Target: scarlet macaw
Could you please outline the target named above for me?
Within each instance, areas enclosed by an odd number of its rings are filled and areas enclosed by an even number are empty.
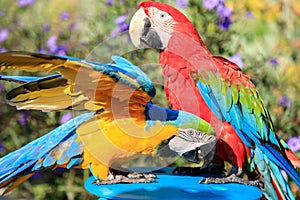
[[[8,52],[0,54],[0,71],[58,72],[58,74],[42,77],[0,76],[2,80],[25,83],[7,93],[8,103],[20,109],[31,109],[47,111],[72,110],[87,111],[50,132],[0,159],[0,188],[12,183],[6,193],[29,178],[37,171],[57,167],[90,169],[98,184],[106,184],[122,182],[130,183],[139,182],[152,182],[155,177],[148,175],[141,175],[128,177],[110,173],[110,169],[122,170],[121,165],[129,159],[144,154],[159,154],[161,150],[165,151],[164,147],[193,162],[199,162],[200,158],[204,157],[204,165],[208,164],[213,157],[216,140],[214,135],[205,135],[214,133],[213,129],[207,122],[192,114],[182,111],[172,110],[154,105],[150,101],[155,94],[154,85],[140,69],[121,57],[113,57],[115,64],[106,64],[86,61],[71,57],[22,52]],[[183,140],[190,145],[182,146]]]
[[[195,114],[210,123],[215,128],[218,140],[216,154],[219,159],[230,162],[234,166],[238,168],[237,175],[244,171],[250,176],[258,174],[263,179],[265,196],[272,198],[293,199],[292,193],[287,183],[280,173],[280,169],[285,170],[290,177],[300,186],[300,176],[291,163],[299,167],[300,161],[291,151],[283,140],[276,134],[269,114],[263,102],[254,85],[238,66],[224,58],[212,55],[206,47],[194,26],[181,12],[169,5],[157,2],[144,2],[139,4],[139,9],[134,15],[130,24],[130,33],[133,44],[138,47],[143,44],[160,51],[159,63],[162,67],[165,80],[165,92],[170,105],[174,109],[181,109]]]

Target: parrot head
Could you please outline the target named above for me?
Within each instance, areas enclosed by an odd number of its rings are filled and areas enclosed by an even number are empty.
[[[168,47],[168,44],[172,37],[179,34],[183,35],[194,40],[198,42],[201,41],[200,37],[197,32],[192,23],[188,19],[185,15],[175,8],[169,5],[163,3],[157,2],[143,2],[139,4],[139,8],[132,18],[129,29],[130,36],[133,43],[136,47],[140,47],[143,44],[147,45],[148,47],[160,50],[163,50]]]
[[[217,138],[213,135],[209,135],[202,132],[198,130],[191,128],[187,128],[185,129],[179,129],[177,135],[174,136],[165,141],[160,145],[158,149],[158,153],[162,156],[174,156],[174,153],[184,158],[188,161],[194,163],[200,163],[202,159],[204,162],[202,168],[204,168],[210,163],[211,163],[214,158],[216,149]]]

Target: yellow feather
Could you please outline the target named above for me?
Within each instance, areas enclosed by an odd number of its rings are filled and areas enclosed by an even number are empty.
[[[178,129],[169,125],[164,125],[158,122],[148,130],[145,127],[145,123],[135,118],[118,119],[111,122],[109,113],[105,113],[100,115],[102,117],[96,116],[87,122],[81,125],[77,130],[79,137],[85,148],[85,154],[88,150],[88,156],[84,155],[84,159],[85,163],[92,163],[92,166],[99,166],[97,167],[92,167],[93,173],[102,178],[106,178],[102,171],[106,167],[111,165],[119,160],[131,158],[144,154],[153,154],[157,146],[161,141],[169,138],[177,133]]]

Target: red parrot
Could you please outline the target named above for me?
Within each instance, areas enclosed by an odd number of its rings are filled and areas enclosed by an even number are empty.
[[[155,2],[144,2],[139,5],[139,9],[133,17],[130,26],[130,33],[132,41],[137,48],[142,44],[160,51],[159,63],[162,67],[165,80],[165,92],[170,105],[174,109],[181,109],[197,115],[213,125],[216,131],[218,140],[217,145],[217,159],[231,163],[237,170],[236,175],[246,172],[249,178],[260,176],[263,180],[265,195],[270,198],[294,198],[286,182],[280,174],[279,169],[285,170],[290,175],[299,187],[300,185],[300,176],[289,162],[300,168],[300,160],[292,152],[281,138],[275,134],[274,128],[269,114],[254,85],[238,66],[224,58],[212,55],[207,48],[192,23],[178,10],[166,4]]]

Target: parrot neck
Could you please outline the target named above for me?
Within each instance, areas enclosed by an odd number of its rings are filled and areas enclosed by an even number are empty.
[[[191,74],[197,71],[187,60],[183,58],[178,56],[172,52],[168,51],[165,51],[160,53],[160,64],[162,65],[164,78],[165,81],[164,86],[165,93],[169,103],[172,109],[178,109],[186,111],[194,114],[200,117],[206,121],[211,121],[211,112],[198,90],[193,79],[191,78]]]
[[[213,114],[206,104],[194,82],[193,78],[193,74],[199,72],[199,65],[204,70],[208,69],[215,70],[215,68],[212,56],[203,43],[198,34],[194,34],[194,37],[188,37],[188,35],[183,33],[173,33],[168,43],[168,47],[163,51],[160,51],[159,62],[163,69],[163,73],[165,81],[164,87],[167,98],[170,105],[173,109],[180,109],[194,114],[209,122]]]
[[[198,33],[182,32],[173,32],[170,38],[167,46],[164,50],[160,52],[160,64],[167,65],[172,68],[179,70],[184,67],[189,71],[198,72],[199,66],[206,70],[210,68],[210,66],[207,66],[207,62],[205,64],[201,63],[204,61],[210,61],[213,65],[213,61],[212,56],[204,44]],[[211,69],[215,69],[214,65]]]

